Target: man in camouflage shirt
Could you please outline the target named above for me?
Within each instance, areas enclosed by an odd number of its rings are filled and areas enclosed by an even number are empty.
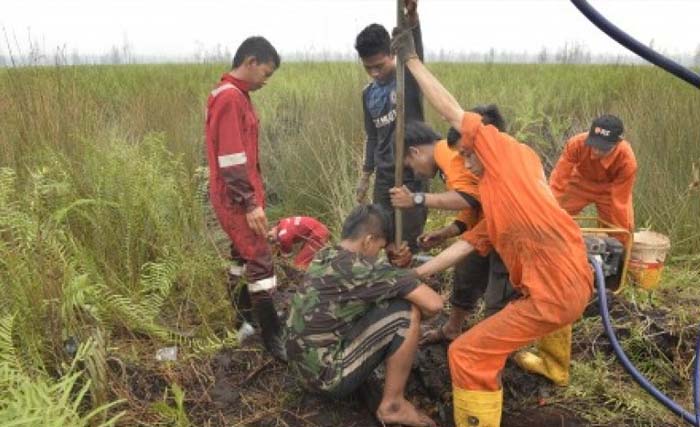
[[[442,297],[420,281],[413,271],[400,269],[377,257],[390,235],[390,217],[379,205],[365,205],[355,208],[344,222],[340,245],[322,249],[311,262],[300,288],[292,300],[286,327],[286,346],[289,364],[309,390],[334,398],[341,398],[356,390],[382,361],[386,361],[386,379],[381,402],[376,412],[377,417],[381,422],[421,426],[434,426],[433,421],[404,398],[404,390],[418,344],[421,315],[431,315],[441,311],[443,303]]]

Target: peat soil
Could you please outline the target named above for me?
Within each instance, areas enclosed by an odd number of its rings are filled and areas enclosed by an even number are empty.
[[[291,426],[348,426],[369,427],[378,426],[372,414],[381,392],[382,372],[381,366],[361,395],[351,396],[343,401],[331,401],[304,391],[285,364],[275,361],[263,351],[256,334],[236,348],[224,349],[210,357],[185,359],[170,364],[154,363],[150,366],[132,366],[114,362],[109,364],[114,394],[127,400],[132,410],[136,410],[139,425],[163,421],[163,411],[153,411],[155,405],[162,405],[164,395],[170,407],[177,407],[174,396],[167,393],[174,382],[184,391],[183,409],[189,423],[194,426],[241,426],[264,427]],[[574,411],[575,401],[561,398],[556,387],[542,377],[525,373],[509,360],[502,375],[504,390],[503,427],[575,427],[592,425]],[[447,365],[447,342],[420,348],[407,388],[407,397],[417,406],[427,413],[441,426],[454,426],[452,418],[450,374]],[[615,329],[621,339],[630,333],[628,325],[634,322],[644,322],[649,332],[649,338],[657,348],[668,349],[668,360],[678,357],[678,352],[692,352],[692,342],[684,343],[666,322],[666,311],[658,309],[642,312],[627,301],[609,294],[610,312],[616,324],[623,325]],[[599,334],[594,337],[582,336],[575,330],[572,359],[585,360],[594,357],[594,349],[611,355],[612,350],[605,336]],[[277,293],[277,307],[284,309],[295,288],[288,285]],[[444,315],[424,322],[423,328],[434,327],[445,320]],[[583,317],[599,317],[597,305],[592,302]],[[288,271],[286,283],[296,283],[294,272]]]

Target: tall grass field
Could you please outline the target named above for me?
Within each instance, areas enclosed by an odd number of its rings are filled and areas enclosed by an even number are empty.
[[[207,222],[203,120],[207,95],[227,68],[225,64],[198,65],[65,66],[0,69],[0,425],[188,425],[182,389],[174,381],[160,406],[142,408],[125,398],[109,379],[115,366],[144,358],[151,360],[159,347],[178,345],[182,358],[203,358],[237,342],[231,328],[232,314],[224,286],[226,261]],[[670,236],[673,247],[667,279],[676,295],[694,295],[700,262],[700,91],[651,67],[622,65],[517,65],[436,63],[428,65],[464,107],[485,103],[498,103],[507,118],[509,133],[537,150],[549,172],[568,137],[587,130],[593,117],[607,112],[621,116],[640,165],[634,198],[637,227],[649,227]],[[319,217],[337,233],[343,217],[354,205],[354,189],[365,147],[360,92],[369,79],[358,63],[284,63],[264,89],[251,95],[261,118],[262,167],[268,191],[270,218],[302,214]],[[651,421],[649,425],[663,425],[664,415],[648,398],[633,395],[618,407]],[[574,376],[591,382],[612,362],[607,359],[591,364],[575,365]],[[427,106],[429,123],[446,135],[447,125]],[[668,365],[673,375],[684,381],[691,376],[687,366]],[[570,394],[585,402],[587,391],[571,386]],[[684,313],[679,323],[690,325],[698,319]],[[613,388],[599,384],[597,393],[610,393]],[[151,421],[137,424],[147,412]]]

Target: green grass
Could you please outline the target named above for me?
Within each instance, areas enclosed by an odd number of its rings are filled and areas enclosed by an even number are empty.
[[[622,296],[627,303],[624,316],[617,315],[612,321],[615,332],[625,352],[636,368],[660,390],[691,413],[693,407],[691,390],[695,340],[700,330],[697,323],[700,313],[698,306],[700,299],[695,289],[700,279],[700,275],[694,266],[679,264],[664,272],[663,284],[659,290],[651,293],[627,287]],[[582,414],[595,425],[632,425],[637,426],[680,425],[680,420],[633,382],[610,351],[600,318],[592,317],[577,322],[574,327],[574,342],[582,342],[590,351],[590,357],[575,359],[572,364],[572,377],[570,386],[557,394],[573,409]],[[668,346],[658,337],[676,339],[676,344]]]
[[[119,353],[123,340],[141,340],[149,349],[175,343],[184,347],[183,355],[208,353],[233,342],[227,327],[232,317],[224,290],[224,264],[205,225],[200,167],[204,164],[203,121],[206,96],[226,68],[221,65],[131,65],[0,69],[0,288],[5,296],[0,303],[0,315],[8,337],[0,345],[0,382],[12,378],[38,390],[65,382],[76,394],[87,383],[89,390],[77,405],[85,415],[111,400],[105,386],[106,354]],[[514,136],[536,148],[550,169],[567,137],[586,129],[594,116],[607,111],[622,116],[641,167],[634,195],[637,223],[671,235],[674,258],[683,260],[686,267],[671,270],[676,295],[692,300],[700,250],[700,194],[693,187],[693,166],[700,158],[699,92],[651,67],[556,65],[433,64],[429,65],[465,108],[478,103],[497,103],[503,108]],[[298,63],[284,64],[264,90],[252,95],[262,121],[263,168],[270,198],[269,216],[273,218],[294,214],[317,215],[337,233],[341,220],[353,205],[353,189],[360,169],[364,137],[359,93],[368,80],[358,63]],[[91,345],[91,355],[81,369],[69,373],[60,368],[71,362],[63,347],[70,337]],[[610,360],[575,366],[574,374],[589,379],[609,368]],[[0,420],[8,404],[15,397],[0,391]],[[428,108],[430,122],[443,133],[447,126]],[[166,416],[182,421],[180,406]],[[642,415],[643,404],[624,407]],[[74,372],[80,372],[80,384],[71,386]],[[609,389],[602,378],[597,386]],[[107,411],[116,415],[119,405]]]

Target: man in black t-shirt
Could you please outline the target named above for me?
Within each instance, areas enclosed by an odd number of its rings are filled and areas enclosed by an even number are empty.
[[[373,202],[379,204],[389,211],[393,212],[388,189],[394,187],[395,159],[394,155],[396,120],[396,61],[390,50],[390,36],[386,29],[378,24],[371,24],[360,32],[356,39],[355,47],[366,71],[373,81],[366,86],[362,94],[366,139],[365,156],[362,175],[358,183],[356,193],[358,203],[362,203],[366,196],[371,175],[376,171],[373,198]],[[403,210],[403,222],[402,233],[412,252],[417,252],[416,238],[422,233],[427,217],[427,210],[423,202],[424,198],[423,194],[427,189],[427,182],[416,178],[410,169],[404,168],[404,183],[416,197],[416,206]],[[423,121],[424,117],[421,94],[417,84],[410,72],[406,71],[405,86],[405,116],[406,122],[414,120]],[[413,28],[413,36],[418,56],[423,59],[422,37],[417,12],[417,0],[405,0],[408,22]]]

